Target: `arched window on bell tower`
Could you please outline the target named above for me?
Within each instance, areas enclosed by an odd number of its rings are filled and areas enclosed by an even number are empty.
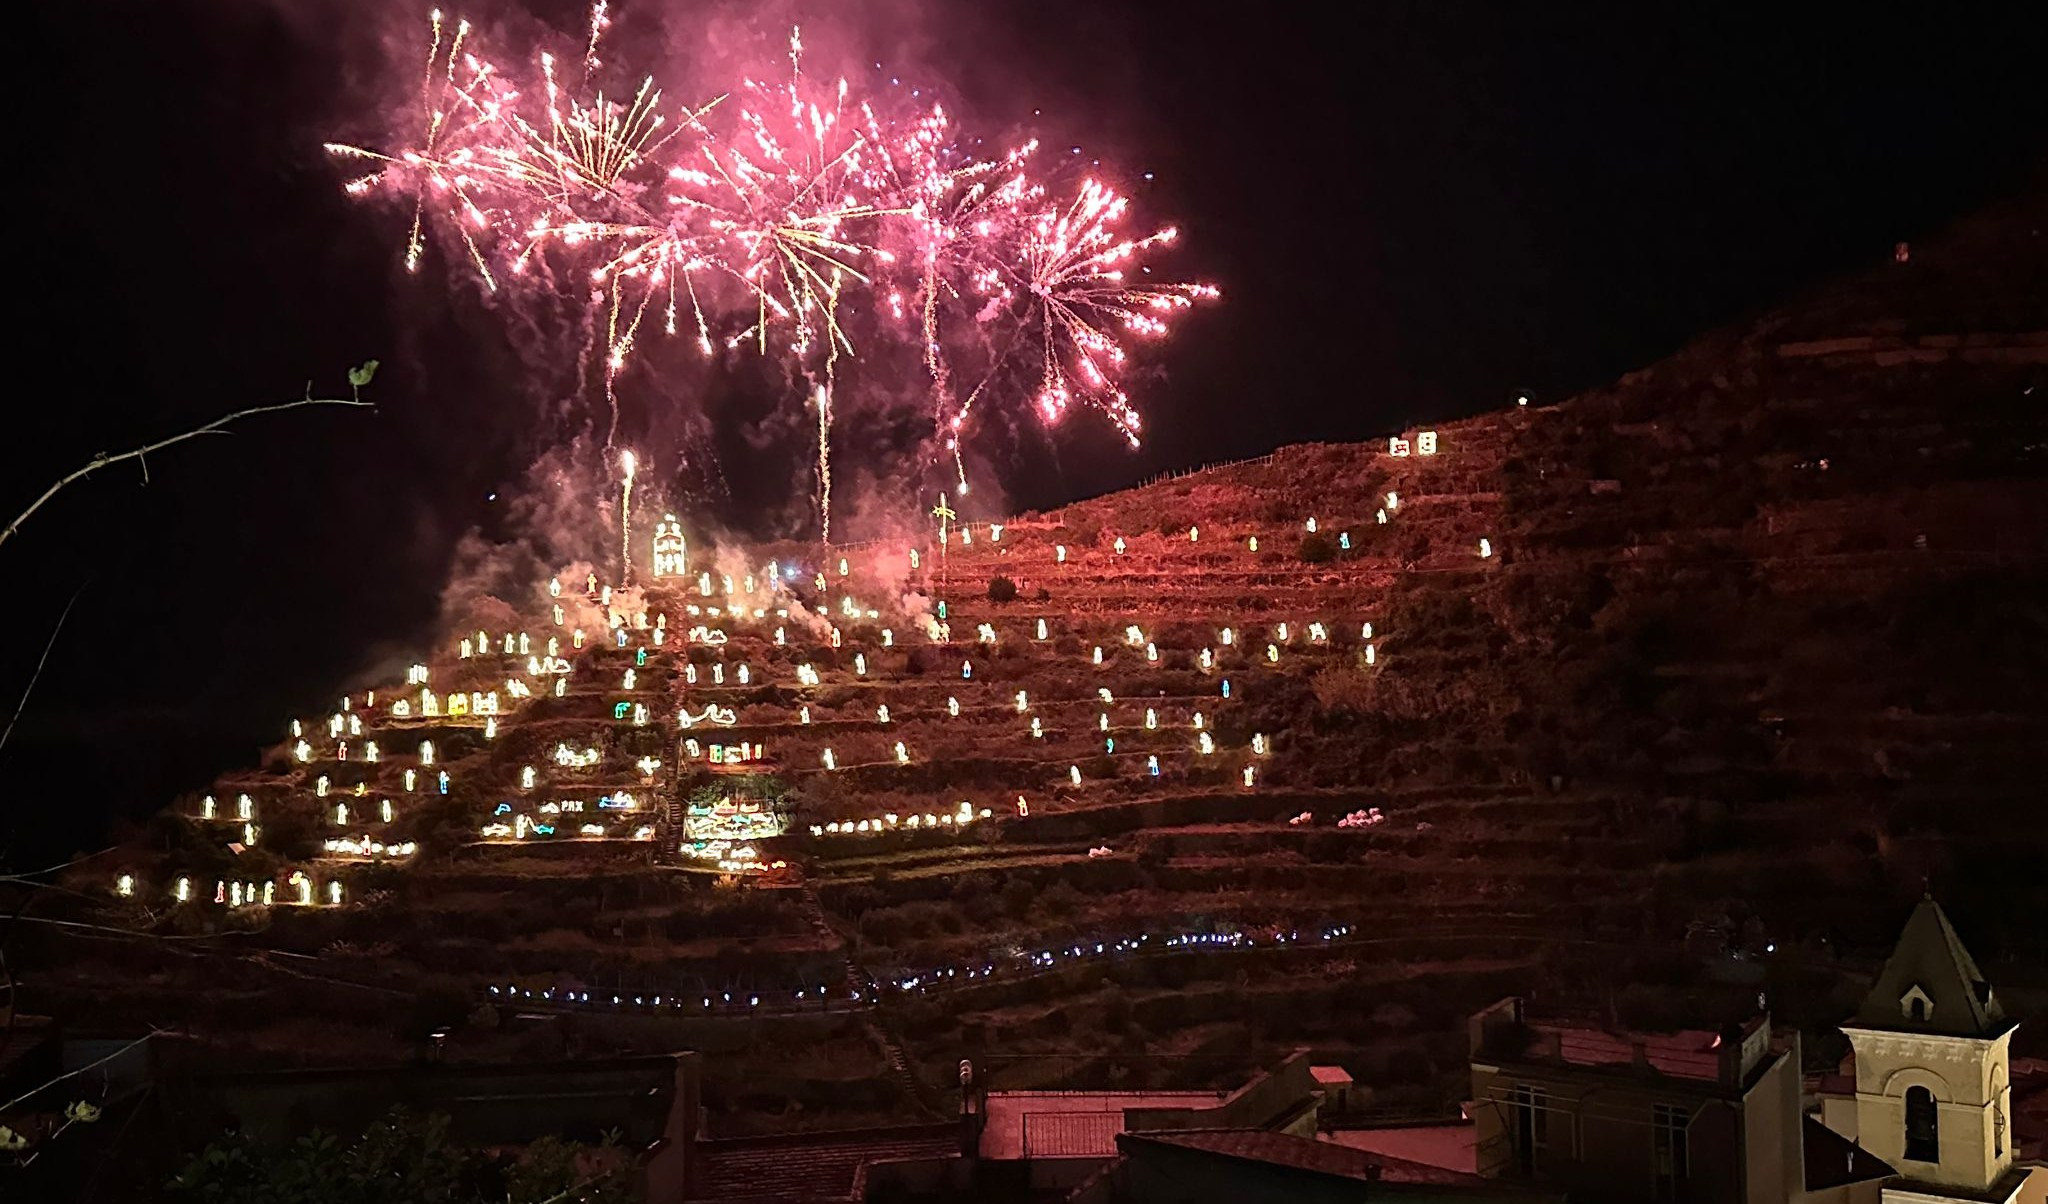
[[[1904,1157],[1909,1160],[1932,1163],[1940,1161],[1937,1105],[1930,1089],[1924,1086],[1913,1086],[1908,1089],[1905,1096],[1905,1132]]]
[[[1910,1000],[1909,1007],[1910,1019],[1917,1023],[1924,1023],[1927,1018],[1926,1000],[1916,996]]]

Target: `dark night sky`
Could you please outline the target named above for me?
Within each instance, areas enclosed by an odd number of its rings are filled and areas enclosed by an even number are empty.
[[[991,123],[1032,120],[1046,138],[1157,176],[1135,192],[1144,213],[1182,226],[1188,265],[1225,288],[1224,302],[1188,322],[1139,398],[1153,421],[1147,448],[1131,455],[1101,437],[1065,439],[1010,485],[1013,502],[1038,505],[1125,485],[1162,468],[1253,454],[1291,440],[1363,438],[1415,420],[1491,409],[1522,389],[1550,398],[1600,383],[1829,274],[1870,263],[2040,171],[2048,126],[2040,5],[1949,8],[1900,24],[1865,6],[1825,21],[1647,4],[1600,16],[1542,4],[1167,5],[935,1],[922,5],[812,5],[808,21],[851,23],[946,75],[964,110]],[[252,422],[238,435],[164,453],[146,490],[127,467],[71,489],[0,551],[8,585],[0,686],[9,713],[65,600],[79,598],[20,728],[0,758],[0,863],[97,846],[111,817],[144,815],[277,737],[286,714],[319,708],[371,665],[415,650],[431,628],[453,541],[496,515],[540,447],[567,429],[559,407],[545,420],[504,324],[441,276],[395,271],[403,215],[346,200],[318,143],[349,123],[387,35],[416,32],[421,13],[369,4],[170,3],[37,7],[15,51],[37,77],[14,99],[16,340],[0,473],[7,515],[97,449],[120,449],[240,406],[295,396],[309,375],[332,390],[350,362],[380,356],[376,414],[313,411]]]

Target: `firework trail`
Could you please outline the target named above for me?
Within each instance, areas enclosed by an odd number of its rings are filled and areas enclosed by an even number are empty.
[[[334,155],[373,163],[373,171],[347,182],[349,193],[398,192],[413,204],[404,262],[416,270],[429,225],[453,231],[486,287],[554,291],[558,279],[587,279],[593,310],[602,311],[610,448],[620,420],[615,380],[631,359],[652,310],[669,336],[687,305],[700,353],[715,353],[714,322],[733,293],[744,297],[752,320],[722,343],[784,358],[809,384],[804,400],[817,407],[820,529],[830,538],[832,424],[839,358],[857,354],[846,302],[858,296],[877,329],[858,333],[902,344],[916,337],[930,383],[934,431],[966,490],[960,443],[976,404],[1029,404],[1049,428],[1076,402],[1101,411],[1135,447],[1141,420],[1121,382],[1125,336],[1159,337],[1174,312],[1217,293],[1205,284],[1130,284],[1124,277],[1143,253],[1173,242],[1172,229],[1137,238],[1121,233],[1129,202],[1095,180],[1058,205],[1031,171],[1035,140],[986,159],[963,149],[942,106],[893,107],[804,75],[801,31],[792,30],[785,69],[774,82],[751,77],[695,106],[672,106],[650,76],[614,97],[595,84],[608,7],[593,6],[578,82],[565,81],[552,54],[541,53],[531,87],[471,51],[466,21],[449,34],[435,11],[410,147],[393,152],[329,143]],[[977,357],[978,383],[956,400],[954,359],[967,352]],[[1008,387],[1025,375],[1036,379],[1029,392]],[[543,261],[568,273],[534,271]]]
[[[620,455],[620,464],[623,476],[621,491],[620,522],[621,528],[621,585],[630,585],[632,576],[632,561],[630,553],[630,505],[637,464],[636,455],[628,449]]]

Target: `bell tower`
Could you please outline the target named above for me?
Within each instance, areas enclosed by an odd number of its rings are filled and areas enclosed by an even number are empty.
[[[2008,1200],[2015,1197],[2025,1176],[2013,1169],[2009,1044],[2015,1028],[1939,905],[1929,896],[1918,903],[1873,988],[1853,1018],[1841,1027],[1854,1048],[1857,1132],[1863,1147],[1898,1170],[1901,1178],[1885,1185],[1884,1201]]]

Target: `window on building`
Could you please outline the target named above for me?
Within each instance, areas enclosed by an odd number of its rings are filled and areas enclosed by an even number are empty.
[[[1514,1142],[1518,1164],[1525,1172],[1534,1169],[1534,1148],[1548,1144],[1549,1104],[1548,1093],[1544,1088],[1518,1083],[1512,1088],[1511,1097],[1513,1106]]]
[[[1911,999],[1909,1006],[1911,1019],[1915,1022],[1924,1022],[1927,1017],[1926,1001],[1916,996]]]
[[[1687,1110],[1680,1106],[1657,1104],[1652,1108],[1653,1174],[1656,1198],[1662,1202],[1683,1199],[1689,1171],[1687,1132],[1689,1117]]]
[[[1922,1086],[1915,1086],[1908,1089],[1905,1096],[1905,1140],[1904,1157],[1909,1160],[1924,1162],[1939,1162],[1938,1116],[1936,1102],[1929,1088]]]
[[[2005,1149],[2005,1132],[2006,1124],[2002,1106],[1999,1102],[1993,1101],[1992,1112],[1994,1144],[1993,1154],[1994,1158],[2002,1157]]]

